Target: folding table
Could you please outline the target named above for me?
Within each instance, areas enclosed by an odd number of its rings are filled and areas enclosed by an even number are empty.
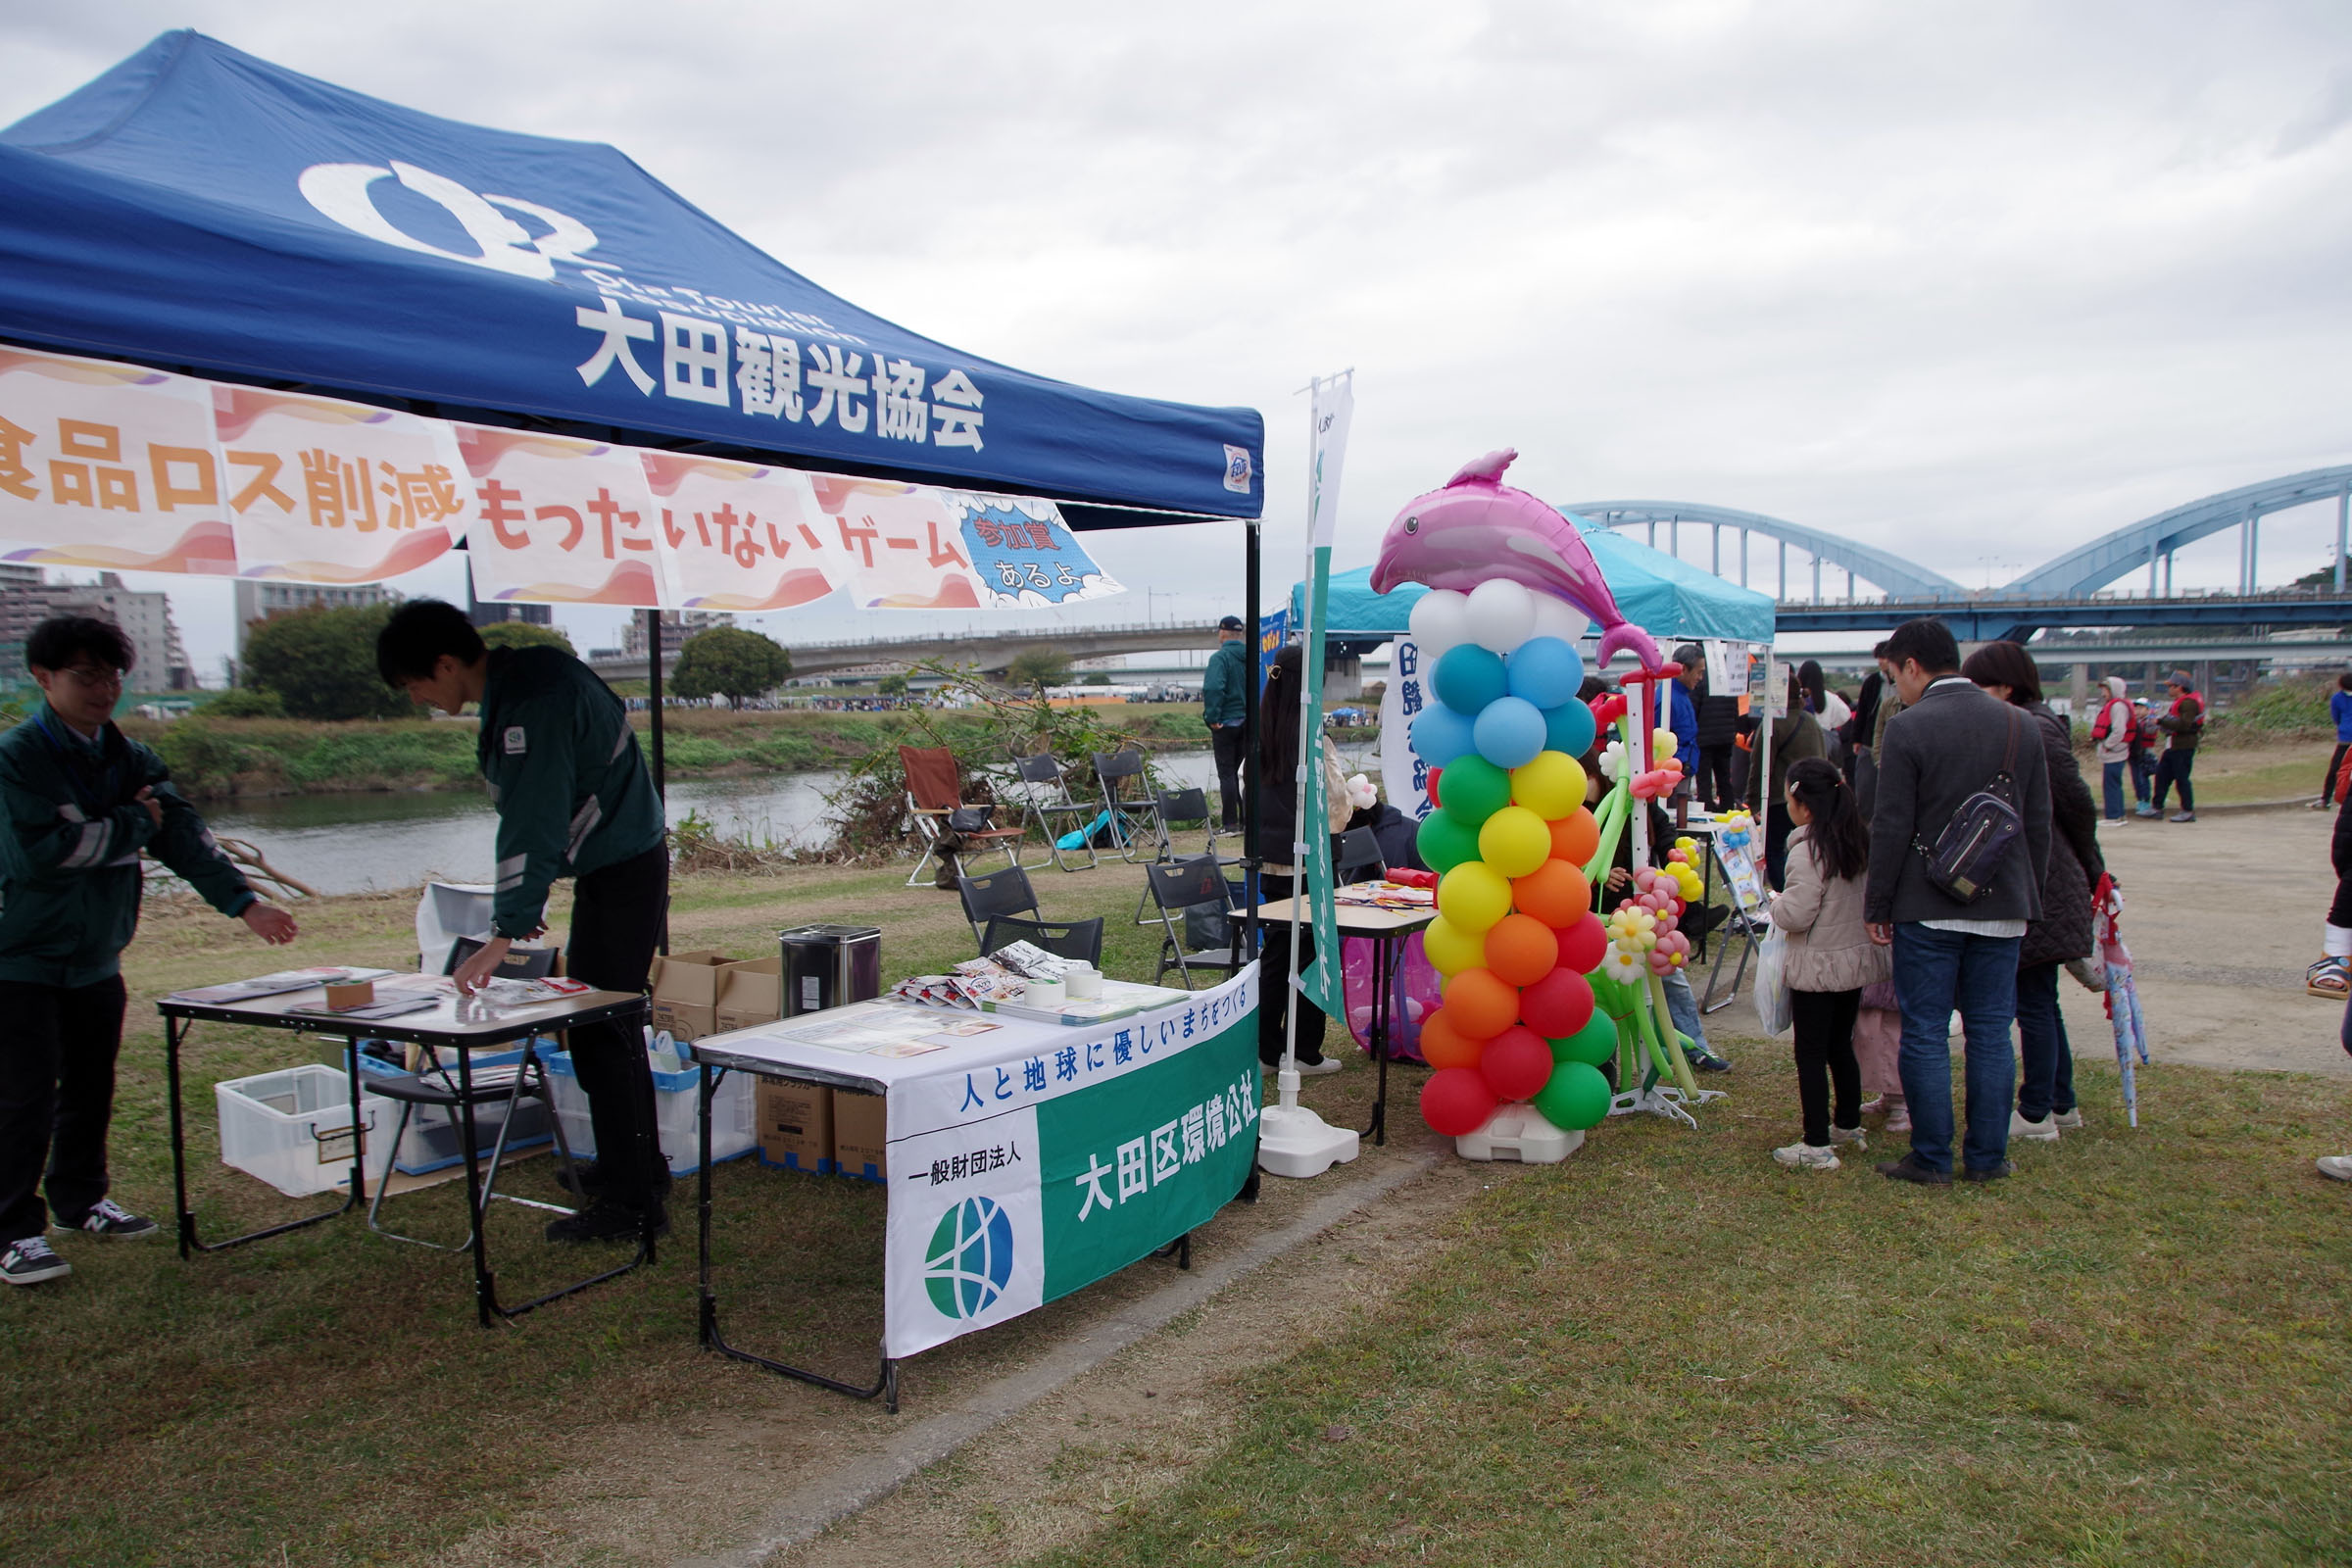
[[[532,1058],[531,1037],[611,1020],[645,1021],[650,1004],[644,995],[603,991],[517,1007],[474,997],[439,996],[432,1007],[378,1020],[293,1011],[297,1007],[324,1005],[324,990],[313,989],[216,1004],[165,999],[157,1004],[167,1030],[167,1070],[178,1250],[183,1260],[196,1251],[217,1251],[297,1230],[359,1208],[367,1201],[360,1082],[355,1060],[349,1070],[354,1152],[347,1196],[340,1206],[220,1241],[201,1241],[187,1196],[179,1052],[194,1021],[208,1021],[345,1039],[355,1055],[361,1037],[422,1045],[456,1054],[477,1313],[484,1328],[622,1274],[655,1257],[655,1236],[650,1212],[635,1255],[626,1263],[515,1305],[501,1305],[487,1261],[478,1136],[472,1094],[471,1053],[521,1042],[525,1070]]]
[[[1432,922],[1438,913],[1433,902],[1429,906],[1395,908],[1339,902],[1335,904],[1335,924],[1342,937],[1362,937],[1374,942],[1375,985],[1367,1042],[1377,1060],[1377,1094],[1366,1133],[1378,1147],[1385,1147],[1386,1103],[1389,1057],[1390,1000],[1404,938]],[[1295,913],[1303,927],[1311,920],[1311,911],[1300,895],[1259,905],[1257,915],[1260,925],[1290,923]]]

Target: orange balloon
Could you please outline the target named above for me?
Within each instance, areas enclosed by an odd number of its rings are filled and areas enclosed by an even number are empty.
[[[1556,856],[1532,872],[1512,882],[1513,903],[1518,910],[1556,930],[1573,926],[1591,910],[1591,887],[1579,865]],[[1557,825],[1553,832],[1557,842]]]
[[[1519,991],[1487,968],[1461,970],[1444,982],[1445,1010],[1455,1032],[1464,1038],[1484,1042],[1515,1023],[1519,1004]]]
[[[1599,834],[1596,819],[1589,808],[1581,807],[1565,817],[1551,821],[1552,856],[1581,866],[1591,861],[1598,850]]]
[[[1419,1047],[1424,1059],[1434,1068],[1461,1067],[1476,1068],[1483,1054],[1484,1041],[1465,1038],[1454,1028],[1447,1009],[1442,1007],[1424,1016],[1420,1024]]]
[[[1487,964],[1496,977],[1515,987],[1532,984],[1550,972],[1558,960],[1558,941],[1550,926],[1531,913],[1509,913],[1486,934]]]

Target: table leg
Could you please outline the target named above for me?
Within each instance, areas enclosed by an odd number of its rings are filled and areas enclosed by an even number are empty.
[[[293,1231],[341,1215],[365,1203],[364,1150],[356,1156],[344,1201],[336,1207],[209,1244],[199,1239],[196,1220],[187,1198],[180,1052],[189,1021],[167,1015],[167,1077],[178,1251],[183,1261],[197,1251],[218,1251]],[[352,1131],[356,1145],[365,1135],[359,1119],[359,1092],[356,1067],[351,1070]]]
[[[486,1262],[486,1229],[477,1153],[478,1140],[477,1123],[471,1091],[470,1050],[458,1049],[460,1085],[460,1127],[466,1170],[477,1315],[481,1328],[491,1328],[495,1303],[495,1284]]]
[[[1376,1100],[1366,1134],[1372,1138],[1376,1147],[1385,1147],[1386,1103],[1388,1086],[1391,964],[1393,949],[1392,937],[1384,934],[1373,938],[1375,949],[1375,984],[1368,1037],[1376,1057]]]

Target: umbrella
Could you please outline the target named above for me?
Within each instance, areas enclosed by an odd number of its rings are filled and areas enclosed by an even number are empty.
[[[2139,1064],[2149,1062],[2144,1024],[2131,956],[2120,936],[2119,921],[2123,903],[2111,877],[2103,874],[2097,887],[2094,928],[2106,974],[2105,1006],[2113,1028],[2124,1100],[2132,1126],[2137,1128],[2134,1054]]]

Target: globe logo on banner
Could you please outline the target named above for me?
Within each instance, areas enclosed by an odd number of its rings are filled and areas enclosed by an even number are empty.
[[[942,1217],[932,1237],[925,1263],[925,1282],[932,1301],[943,1314],[957,1319],[972,1319],[992,1306],[1002,1295],[1011,1273],[1013,1247],[1011,1219],[1001,1205],[987,1197],[973,1197],[950,1209]]]

